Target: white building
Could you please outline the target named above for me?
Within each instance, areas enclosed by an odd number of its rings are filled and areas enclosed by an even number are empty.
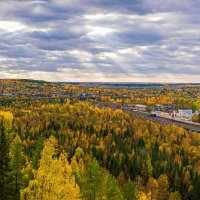
[[[187,109],[189,110],[178,110],[178,113],[177,111],[176,116],[180,117],[184,119],[191,120],[194,114],[191,109]]]
[[[136,110],[145,112],[146,110],[146,106],[144,105],[139,104],[135,105],[135,108]]]

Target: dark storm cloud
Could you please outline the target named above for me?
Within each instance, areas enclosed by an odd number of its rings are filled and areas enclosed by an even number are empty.
[[[200,11],[200,7],[197,0],[168,0],[164,1],[158,0],[92,0],[77,0],[71,1],[67,0],[13,1],[10,0],[5,2],[1,2],[0,9],[0,72],[3,77],[22,72],[28,72],[30,77],[36,78],[36,74],[41,73],[43,78],[56,81],[59,76],[62,80],[65,73],[67,78],[73,77],[75,72],[80,80],[84,80],[91,75],[98,79],[98,76],[104,77],[106,81],[113,75],[115,79],[121,81],[120,77],[132,76],[133,73],[136,77],[164,76],[168,73],[176,79],[180,76],[190,76],[189,80],[193,80],[193,76],[200,75],[199,67],[200,59],[200,19],[199,15]],[[57,74],[56,79],[52,74]]]

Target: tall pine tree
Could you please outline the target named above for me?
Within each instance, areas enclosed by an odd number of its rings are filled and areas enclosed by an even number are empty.
[[[9,150],[8,139],[6,135],[6,133],[5,124],[3,119],[0,119],[0,200],[2,200],[6,199],[6,190],[5,186],[6,184],[6,176],[8,172],[9,160]]]

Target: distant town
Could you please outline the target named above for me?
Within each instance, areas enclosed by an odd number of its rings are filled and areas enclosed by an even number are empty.
[[[134,110],[141,112],[149,113],[151,117],[156,117],[158,116],[174,120],[195,123],[200,123],[200,86],[197,84],[162,84],[132,83],[66,83],[54,83],[42,81],[30,80],[0,80],[0,102],[3,104],[18,100],[37,100],[42,99],[51,100],[60,99],[63,101],[68,98],[80,100],[88,100],[97,105],[99,101],[103,104],[105,108],[108,104],[111,108],[118,109],[124,109]]]

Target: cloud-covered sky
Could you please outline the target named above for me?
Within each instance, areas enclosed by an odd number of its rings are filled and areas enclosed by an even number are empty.
[[[41,79],[49,81],[91,81],[164,82],[200,82],[200,0],[9,0],[3,1],[0,1],[0,78],[24,78]]]

